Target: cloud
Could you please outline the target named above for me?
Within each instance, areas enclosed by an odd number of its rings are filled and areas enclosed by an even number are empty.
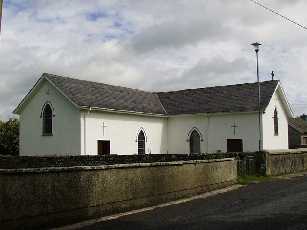
[[[307,111],[307,99],[305,95],[306,75],[305,55],[307,50],[306,32],[246,0],[233,1],[229,0],[197,0],[193,1],[175,0],[138,1],[134,0],[91,0],[87,1],[79,0],[72,1],[66,0],[57,1],[47,0],[9,0],[4,2],[3,23],[0,38],[0,118],[5,119],[13,115],[10,113],[43,72],[47,72],[90,80],[155,91],[212,86],[255,81],[255,54],[249,44],[255,41],[263,42],[260,52],[260,71],[262,80],[269,79],[269,73],[274,69],[277,78],[281,80],[288,96],[297,114]],[[307,3],[302,0],[273,0],[266,4],[301,22],[307,21],[306,9]]]
[[[223,40],[229,38],[230,35],[233,34],[231,29],[225,25],[221,25],[214,21],[206,21],[202,20],[186,21],[173,21],[149,27],[132,38],[132,42],[134,49],[140,52],[146,52],[161,48],[179,48],[185,45],[192,45],[204,39],[209,42]],[[223,34],[227,34],[227,37],[223,36]]]
[[[246,82],[250,82],[254,80],[254,78],[248,70],[249,63],[246,59],[240,58],[231,61],[225,60],[219,57],[216,57],[209,60],[203,59],[190,68],[183,71],[183,73],[174,81],[173,79],[168,81],[166,85],[172,85],[171,89],[176,90],[186,88],[196,88],[212,86],[221,85],[226,85],[239,83]],[[166,88],[167,91],[171,88]]]

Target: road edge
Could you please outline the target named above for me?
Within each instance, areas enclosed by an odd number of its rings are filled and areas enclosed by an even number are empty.
[[[77,223],[56,228],[52,228],[52,230],[69,230],[78,229],[92,225],[98,223],[117,219],[121,217],[127,216],[148,211],[151,211],[155,209],[184,203],[198,199],[205,199],[216,195],[221,194],[235,190],[245,186],[246,185],[236,184],[235,185],[229,186],[225,188],[212,191],[208,192],[195,196],[165,203],[144,208],[121,213],[102,217],[88,220]]]

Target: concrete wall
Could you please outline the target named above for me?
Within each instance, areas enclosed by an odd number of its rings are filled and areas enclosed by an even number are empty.
[[[80,144],[80,112],[66,99],[48,82],[45,79],[43,83],[32,98],[24,108],[20,115],[20,155],[36,156],[55,155],[73,155],[80,154],[81,147]],[[43,124],[41,115],[43,107],[46,102],[50,102],[54,110],[53,125],[53,136],[42,136],[42,125]]]
[[[146,138],[145,146],[146,154],[167,154],[167,118],[122,114],[102,112],[81,112],[81,143],[82,155],[97,155],[97,140],[110,140],[110,148],[111,154],[138,154],[138,146],[137,137],[140,130],[144,131]],[[102,125],[106,126],[104,129]]]
[[[279,151],[266,153],[266,175],[278,175],[295,173],[305,171],[307,170],[307,149],[303,150],[296,149],[298,150]]]
[[[289,148],[288,143],[288,120],[286,112],[280,98],[280,93],[278,88],[274,94],[262,117],[263,127],[263,149],[266,150],[270,150],[287,149]],[[278,135],[274,135],[274,111],[276,107],[278,114],[279,133]]]
[[[57,168],[23,169],[0,170],[0,228],[5,229],[17,227],[31,228],[61,225],[74,222],[152,205],[194,195],[236,183],[237,177],[237,165],[235,160],[231,159],[220,159],[222,160],[152,163],[90,167]]]
[[[204,115],[197,115],[175,116],[168,118],[168,149],[170,154],[190,153],[189,140],[189,134],[192,129],[197,128],[203,137],[203,141],[201,143],[201,153],[214,153],[218,151],[225,152],[227,151],[227,139],[243,139],[243,152],[252,152],[258,150],[258,118],[257,113],[239,113],[237,114],[226,114]],[[237,127],[235,135],[233,126],[235,123]]]

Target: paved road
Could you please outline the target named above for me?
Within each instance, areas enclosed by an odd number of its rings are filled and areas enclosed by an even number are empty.
[[[147,229],[161,229],[165,230],[178,229],[232,229],[237,230],[242,229],[246,230],[271,229],[307,230],[307,176],[302,176],[289,179],[277,179],[247,186],[230,192],[203,199],[194,200],[189,202],[157,209],[145,212],[122,217],[118,219],[94,224],[82,229],[87,230],[96,229],[111,230],[126,230],[134,229],[138,230]]]

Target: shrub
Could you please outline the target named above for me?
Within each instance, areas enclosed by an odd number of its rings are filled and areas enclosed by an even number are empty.
[[[0,121],[0,154],[7,155],[18,155],[19,151],[19,121],[16,119],[11,119],[6,122],[4,122]]]

